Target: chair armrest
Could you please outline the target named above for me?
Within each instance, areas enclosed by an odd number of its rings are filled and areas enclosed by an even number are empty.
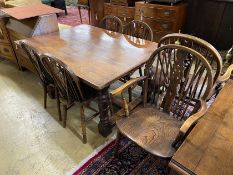
[[[172,144],[173,147],[177,147],[177,145],[181,140],[182,142],[182,140],[190,130],[194,124],[196,124],[198,120],[202,118],[206,112],[208,108],[207,105],[206,101],[202,100],[201,101],[201,106],[199,111],[188,118],[182,125],[180,129],[179,133],[176,138],[174,142]]]
[[[227,70],[224,75],[220,76],[218,79],[218,83],[223,83],[227,81],[230,77],[233,71],[233,64],[231,64],[227,69]]]
[[[136,85],[140,82],[145,80],[148,77],[144,76],[140,76],[142,77],[135,78],[128,81],[124,84],[118,88],[114,90],[111,92],[110,93],[110,98],[113,98],[114,96],[121,95],[122,100],[124,107],[125,114],[128,118],[129,114],[129,107],[126,99],[124,98],[123,93],[125,90],[131,87]]]
[[[207,103],[203,100],[201,100],[201,106],[199,111],[188,118],[183,124],[180,129],[180,133],[181,132],[184,134],[188,133],[187,132],[193,124],[195,124],[199,119],[203,117],[203,116],[206,112],[208,108],[207,107]]]
[[[110,93],[111,96],[121,95],[124,91],[124,90],[128,89],[128,88],[133,86],[146,79],[146,76],[140,76],[142,77],[134,78],[128,81],[124,84],[118,88],[114,90],[111,92]]]

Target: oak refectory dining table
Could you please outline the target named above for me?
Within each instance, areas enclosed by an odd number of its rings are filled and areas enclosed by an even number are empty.
[[[100,115],[100,121],[98,125],[98,128],[101,135],[106,136],[110,134],[112,129],[113,124],[110,120],[109,111],[109,95],[108,90],[111,84],[132,71],[136,70],[146,62],[157,47],[157,43],[144,40],[140,40],[140,44],[136,44],[139,40],[133,44],[134,42],[129,36],[118,33],[112,33],[103,29],[87,25],[80,25],[63,31],[41,36],[22,40],[42,53],[49,53],[70,67],[77,76],[84,82],[99,91],[98,104]]]

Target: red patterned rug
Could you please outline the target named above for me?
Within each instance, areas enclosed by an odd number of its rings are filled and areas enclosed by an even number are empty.
[[[120,146],[118,158],[114,157],[114,151],[115,141],[113,141],[106,146],[95,155],[85,162],[78,168],[74,171],[73,171],[72,175],[133,175],[138,174],[143,175],[147,174],[154,175],[163,175],[167,174],[166,169],[168,162],[168,160],[160,159],[157,157],[150,154],[139,147],[126,138],[123,138],[120,143]]]
[[[65,13],[60,13],[58,19],[58,21],[59,23],[67,25],[72,26],[80,25],[81,23],[78,11],[78,8],[73,6],[68,6],[67,9],[68,15],[63,14]],[[82,16],[82,20],[84,24],[89,24],[88,15],[88,14],[87,10],[81,9]]]

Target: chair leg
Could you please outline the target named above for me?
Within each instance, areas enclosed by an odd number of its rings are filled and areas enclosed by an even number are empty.
[[[79,6],[78,8],[79,14],[81,23],[83,23],[82,20],[81,10]]]
[[[63,128],[66,128],[67,116],[67,105],[63,105],[63,117],[64,115],[63,122]]]
[[[67,15],[68,14],[67,9],[65,6],[65,15]]]
[[[139,71],[139,75],[142,76],[142,68],[140,66]]]
[[[89,23],[90,25],[91,23],[91,11],[89,7],[88,11]]]
[[[168,164],[169,164],[170,160],[170,159],[159,158],[158,161],[158,166],[162,169],[164,170],[164,174],[167,175],[171,174],[170,173],[170,168]]]
[[[116,157],[117,159],[119,150],[120,146],[120,142],[122,135],[118,129],[117,131],[117,135],[115,144],[114,157]]]
[[[129,98],[129,102],[133,101],[132,100],[132,88],[130,86],[128,89]]]
[[[57,106],[59,118],[59,121],[62,121],[61,110],[60,104],[60,100],[58,92],[56,88],[55,89],[55,94],[57,101]]]
[[[46,110],[47,106],[47,86],[45,85],[43,85],[44,95],[44,107]]]
[[[86,124],[84,112],[84,107],[85,106],[81,105],[80,114],[81,120],[81,124],[82,130],[83,140],[82,140],[85,145],[87,143],[86,128]]]
[[[132,100],[132,88],[130,87],[128,88],[129,102],[133,101]],[[126,81],[129,81],[131,79],[130,75],[127,75],[126,77]]]

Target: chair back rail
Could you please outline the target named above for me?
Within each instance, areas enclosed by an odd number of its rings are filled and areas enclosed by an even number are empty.
[[[81,92],[80,81],[78,77],[77,77],[69,67],[62,62],[56,58],[48,54],[43,54],[42,56],[41,54],[42,62],[43,64],[48,71],[52,77],[54,81],[56,87],[60,96],[68,101],[70,104],[76,101],[82,102],[84,99],[82,91]]]
[[[222,70],[222,60],[221,56],[217,50],[209,43],[204,40],[197,37],[186,34],[176,33],[172,33],[174,34],[169,34],[163,37],[159,42],[158,47],[169,44],[179,44],[193,49],[198,52],[207,59],[209,63],[211,66],[213,73],[213,81],[214,85],[220,75]],[[191,60],[187,60],[187,65],[190,61]]]
[[[200,99],[205,100],[208,96],[212,88],[213,84],[213,80],[212,73],[210,65],[206,59],[201,54],[194,50],[184,46],[173,44],[162,46],[155,51],[151,56],[145,67],[145,75],[149,75],[151,72],[151,68],[153,67],[156,78],[152,78],[151,82],[155,80],[153,89],[151,93],[147,93],[148,81],[149,80],[145,81],[144,94],[144,104],[146,104],[148,98],[147,95],[151,96],[150,97],[150,103],[159,109],[181,120],[188,117],[199,109],[200,105]],[[189,59],[192,66],[186,66],[186,60]]]
[[[45,68],[44,67],[41,61],[40,56],[38,53],[39,53],[36,49],[32,47],[25,43],[25,42],[22,41],[19,43],[21,48],[24,50],[28,57],[35,69],[40,79],[43,84],[44,85],[48,85],[53,83],[53,79],[52,78]]]
[[[134,21],[129,22],[124,28],[124,34],[129,35],[134,37],[143,39],[151,41],[153,41],[153,32],[150,26],[146,23],[142,21],[132,20]]]
[[[123,33],[123,24],[121,20],[117,17],[116,16],[108,15],[109,16],[105,16],[100,22],[100,27],[107,30],[120,33]]]

